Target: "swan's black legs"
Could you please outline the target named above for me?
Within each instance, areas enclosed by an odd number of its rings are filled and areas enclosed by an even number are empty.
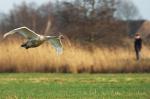
[[[30,48],[26,46],[25,46],[26,49]]]
[[[24,43],[20,46],[26,48],[26,49],[30,48],[27,46],[27,43]]]
[[[26,47],[26,43],[24,43],[20,46],[22,47]]]

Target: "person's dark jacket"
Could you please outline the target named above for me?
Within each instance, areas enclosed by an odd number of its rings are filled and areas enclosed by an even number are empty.
[[[136,39],[135,38],[134,46],[136,51],[140,51],[142,47],[142,39],[140,38]]]

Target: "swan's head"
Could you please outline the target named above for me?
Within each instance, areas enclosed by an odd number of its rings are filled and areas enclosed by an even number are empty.
[[[61,35],[59,35],[59,39],[64,39],[64,37],[61,33]]]

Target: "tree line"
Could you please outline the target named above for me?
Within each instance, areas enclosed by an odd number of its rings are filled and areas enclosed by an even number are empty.
[[[130,20],[132,20],[140,18],[140,15],[137,8],[136,7],[131,1],[127,0],[76,0],[62,1],[57,0],[54,2],[50,2],[37,6],[35,2],[29,3],[23,2],[19,5],[14,5],[13,10],[12,8],[8,14],[1,13],[0,16],[0,33],[4,33],[12,29],[19,27],[24,26],[28,27],[38,33],[43,34],[52,35],[56,35],[60,32],[72,39],[76,41],[99,42],[102,38],[108,39],[107,37],[115,38],[115,39],[119,37],[119,36],[126,35],[130,34]]]

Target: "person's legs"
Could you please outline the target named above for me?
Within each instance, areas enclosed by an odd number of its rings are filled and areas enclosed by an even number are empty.
[[[140,52],[138,48],[135,49],[136,55],[136,59],[139,60],[140,58]]]

